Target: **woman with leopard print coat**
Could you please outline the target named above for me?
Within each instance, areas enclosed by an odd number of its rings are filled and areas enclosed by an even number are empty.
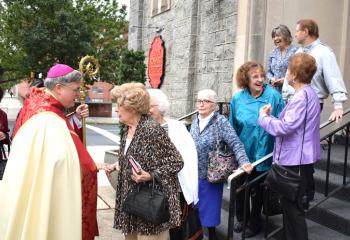
[[[177,174],[183,166],[183,162],[180,154],[170,140],[164,129],[154,120],[148,115],[150,104],[150,98],[143,84],[138,83],[127,83],[116,87],[111,91],[111,95],[117,100],[119,121],[125,125],[122,131],[119,159],[119,162],[109,166],[110,170],[118,170],[117,191],[115,211],[114,227],[122,231],[125,235],[125,240],[137,240],[141,239],[164,240],[168,239],[169,235],[169,229],[173,228],[181,224],[181,212],[178,194],[179,188],[177,178]],[[168,198],[170,213],[170,220],[159,225],[155,225],[140,218],[126,213],[122,209],[127,193],[131,191],[137,183],[148,182],[152,180],[151,174],[159,181],[156,181],[156,188],[161,190]],[[131,155],[142,167],[141,174],[137,174],[130,166],[128,160]]]

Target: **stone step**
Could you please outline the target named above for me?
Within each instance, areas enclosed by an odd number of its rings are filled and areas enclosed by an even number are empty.
[[[330,197],[329,199],[312,209],[307,213],[307,218],[311,220],[327,227],[345,235],[350,236],[350,202],[337,199],[337,198]],[[316,193],[315,198],[321,198],[323,197]]]
[[[343,174],[344,165],[345,149],[343,145],[333,144],[331,148],[330,163],[330,172],[332,172],[341,175]],[[316,169],[320,169],[326,171],[327,163],[327,150],[322,150],[322,159],[314,164]],[[350,175],[350,163],[349,159],[347,164],[348,172]],[[349,146],[348,157],[350,154],[350,148]]]
[[[327,240],[331,239],[344,240],[349,240],[349,235],[337,231],[327,226],[314,221],[310,219],[307,219],[307,223],[308,229],[309,240]],[[228,212],[222,209],[221,214],[221,224],[217,228],[217,235],[218,239],[223,240],[227,239],[227,230]],[[269,217],[269,224],[268,229],[269,233],[279,228],[283,225],[282,215],[278,215]],[[257,235],[248,240],[259,240],[264,239],[265,222],[263,218],[263,226],[261,232]],[[280,240],[284,239],[283,236],[283,230],[279,230],[274,236],[268,239],[273,240]],[[241,233],[234,233],[233,239],[241,239]],[[327,219],[327,217],[323,216],[322,219]]]
[[[322,194],[324,194],[325,190],[326,182],[325,183],[326,177],[326,171],[318,169],[315,169],[314,177],[315,181],[315,185],[316,191]],[[342,185],[343,180],[342,176],[331,172],[329,175],[329,183],[328,192],[330,192],[338,187]],[[340,191],[335,194],[334,197],[345,201],[349,201],[350,203],[350,186],[347,186]],[[350,174],[346,179],[346,183],[350,182]]]

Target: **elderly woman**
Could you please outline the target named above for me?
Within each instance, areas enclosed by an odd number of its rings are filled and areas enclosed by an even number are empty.
[[[150,98],[143,84],[139,83],[128,83],[114,87],[111,92],[112,97],[117,101],[117,111],[120,122],[124,124],[122,131],[120,150],[119,162],[110,166],[110,170],[119,169],[117,186],[118,190],[116,198],[116,207],[114,223],[114,227],[121,230],[125,235],[125,239],[130,240],[138,239],[161,240],[167,240],[169,236],[169,229],[173,228],[181,224],[181,213],[178,195],[179,189],[178,187],[177,174],[183,166],[183,162],[180,154],[169,138],[165,130],[155,121],[148,115],[150,108]],[[161,224],[157,225],[123,211],[122,207],[124,203],[126,196],[137,184],[152,181],[152,175],[156,180],[156,188],[161,190],[168,197],[170,216],[170,220]],[[128,160],[132,157],[139,163],[141,170],[139,174],[134,171],[128,163]]]
[[[184,163],[184,167],[178,174],[178,180],[181,186],[180,195],[179,194],[182,211],[184,213],[188,212],[188,205],[197,204],[198,200],[198,186],[197,155],[196,147],[190,134],[184,125],[184,124],[176,120],[165,117],[170,105],[167,96],[159,89],[148,89],[151,98],[150,107],[150,114],[167,132],[170,138],[183,158]],[[170,229],[170,240],[179,240],[191,238],[192,236],[185,237],[186,229],[186,216],[183,216],[182,226],[174,229]]]
[[[283,82],[287,70],[289,58],[297,51],[297,47],[292,45],[292,38],[291,33],[288,27],[284,25],[280,25],[272,29],[271,36],[273,41],[276,47],[277,48],[273,49],[269,55],[268,60],[267,68],[268,70],[267,75],[267,79],[272,86],[274,86],[281,94]]]
[[[198,92],[198,96],[196,102],[198,114],[193,120],[190,132],[195,142],[198,156],[199,198],[198,206],[199,210],[199,214],[202,226],[207,227],[209,232],[209,239],[211,240],[216,239],[216,234],[215,227],[220,224],[221,205],[223,190],[223,183],[211,183],[207,181],[208,167],[208,154],[217,148],[217,140],[219,140],[219,148],[223,150],[226,146],[229,151],[234,153],[239,165],[247,172],[252,172],[252,165],[250,164],[245,152],[244,147],[236,133],[226,118],[215,111],[217,99],[217,94],[212,89],[206,89]]]
[[[278,117],[284,106],[284,103],[280,93],[267,84],[264,84],[265,78],[265,71],[261,64],[254,62],[247,62],[238,69],[236,76],[237,85],[243,89],[232,97],[230,108],[230,122],[244,145],[246,153],[251,163],[256,161],[273,151],[274,138],[260,127],[257,122],[259,114],[259,109],[266,104],[271,104],[273,107],[272,116]],[[263,199],[260,184],[265,179],[261,179],[251,185],[251,191],[249,192],[251,205],[251,212],[249,208],[249,203],[246,205],[247,219],[249,219],[248,228],[245,233],[245,237],[251,237],[257,234],[261,228],[261,212]],[[235,232],[241,232],[243,229],[244,192],[240,192],[237,196],[236,207],[236,212],[237,222],[234,228]],[[250,179],[257,177],[270,169],[271,164],[271,160],[258,165],[254,171],[249,176]],[[242,178],[242,185],[245,179]]]
[[[310,174],[309,168],[312,167],[315,162],[320,159],[320,134],[319,130],[320,120],[320,107],[319,100],[317,95],[310,85],[313,76],[317,69],[315,59],[310,55],[302,53],[298,53],[291,58],[288,67],[287,81],[294,88],[296,92],[294,96],[289,102],[278,118],[271,116],[272,109],[271,105],[264,106],[260,111],[260,115],[258,121],[261,127],[265,129],[267,132],[276,137],[273,159],[273,164],[281,165],[295,172],[300,172],[303,180],[300,193],[300,197],[303,193],[307,184],[308,174]],[[290,240],[295,239],[301,240],[308,239],[307,228],[305,218],[305,214],[299,201],[292,201],[282,197],[281,201],[283,209],[284,228],[286,239]]]

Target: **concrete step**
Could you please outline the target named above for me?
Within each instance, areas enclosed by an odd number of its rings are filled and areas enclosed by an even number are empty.
[[[310,239],[349,239],[348,231],[350,231],[350,192],[350,187],[345,187],[331,198],[314,209],[309,212],[310,219],[308,221],[309,233]],[[218,229],[219,239],[226,239],[229,203],[229,199],[230,193],[226,185],[224,188],[222,204],[222,222]],[[326,172],[316,168],[315,176],[316,190],[323,193],[325,185]],[[334,173],[330,173],[329,184],[329,192],[342,184],[342,176]],[[269,226],[269,232],[280,226],[282,221],[281,215],[278,216],[270,217],[271,224]],[[324,195],[320,193],[316,193],[314,203],[324,198]],[[263,232],[255,237],[251,239],[263,239]],[[278,233],[273,239],[283,239],[281,233]],[[349,210],[342,215],[342,209],[345,206]],[[235,239],[240,239],[240,234],[234,233]],[[324,224],[331,221],[332,223]],[[350,179],[346,180],[350,181]]]
[[[322,194],[326,193],[325,192],[325,188],[326,184],[325,179],[326,181],[326,171],[318,169],[315,169],[314,177],[315,181],[315,187],[316,191]],[[342,185],[343,181],[343,177],[340,175],[331,172],[329,175],[329,192]],[[350,202],[350,186],[348,186],[343,189],[333,196],[335,197],[342,200]],[[350,175],[346,179],[346,183],[350,182]]]
[[[309,240],[327,240],[331,239],[344,240],[349,240],[349,235],[337,231],[329,227],[314,221],[310,219],[307,219],[307,223],[308,229]],[[221,214],[221,224],[217,228],[217,235],[218,239],[223,240],[227,239],[227,230],[228,212],[222,209]],[[269,233],[275,230],[283,225],[282,215],[278,215],[269,217],[269,221],[268,232]],[[248,240],[259,240],[264,239],[265,223],[263,218],[263,226],[261,232],[257,235]],[[273,240],[283,240],[283,230],[279,230],[274,236],[268,239]],[[234,233],[233,239],[242,239],[241,233]],[[326,217],[322,217],[323,219],[327,219]]]
[[[307,213],[307,218],[322,225],[345,235],[350,236],[350,202],[337,199],[337,198],[330,197],[329,199],[312,209]],[[321,199],[322,197],[321,195],[316,193],[315,197],[317,202],[317,198]]]
[[[343,145],[335,144],[333,144],[331,148],[330,163],[330,172],[337,173],[335,174],[343,175],[345,153],[345,149]],[[315,168],[318,169],[326,171],[327,161],[327,150],[323,150],[322,153],[322,159],[315,164]],[[350,174],[350,160],[348,160],[347,166],[348,170],[347,173]],[[348,155],[350,155],[350,146],[349,148]]]

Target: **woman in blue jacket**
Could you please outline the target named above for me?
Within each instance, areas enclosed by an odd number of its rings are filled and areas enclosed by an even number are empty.
[[[263,66],[255,62],[247,62],[240,67],[237,72],[236,77],[237,84],[242,90],[234,95],[231,101],[230,110],[230,123],[236,131],[241,141],[244,145],[246,153],[251,163],[256,161],[273,151],[274,138],[258,125],[259,109],[267,104],[271,104],[272,108],[272,115],[277,117],[284,107],[284,103],[281,94],[269,85],[264,84],[266,75]],[[251,208],[247,203],[247,211],[248,227],[245,233],[245,237],[251,237],[259,233],[261,226],[261,212],[263,199],[260,184],[264,179],[261,179],[251,186],[250,196],[251,200]],[[243,231],[244,191],[237,195],[236,212],[237,222],[234,229],[237,233]],[[271,165],[271,159],[259,165],[258,165],[249,177],[251,179],[260,175],[269,169]]]
[[[218,148],[217,147],[219,141],[219,149],[223,149],[225,145],[229,153],[234,153],[238,164],[244,171],[250,173],[252,170],[252,166],[249,162],[242,143],[234,130],[226,118],[215,111],[217,104],[217,95],[212,89],[205,89],[198,92],[198,95],[196,103],[198,114],[194,119],[192,123],[190,132],[195,143],[198,156],[198,176],[199,180],[198,187],[198,203],[199,215],[202,226],[208,228],[209,236],[209,240],[216,240],[215,227],[220,224],[221,206],[223,191],[223,183],[210,183],[207,178],[208,170],[208,153]]]

